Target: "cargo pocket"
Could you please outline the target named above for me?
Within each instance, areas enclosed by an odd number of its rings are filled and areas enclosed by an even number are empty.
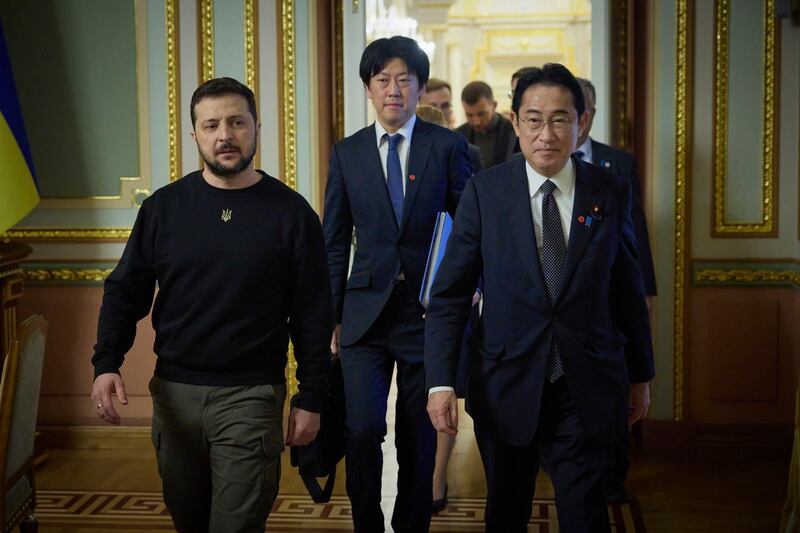
[[[271,509],[277,496],[281,472],[281,454],[284,449],[283,437],[281,424],[279,423],[276,428],[272,428],[262,436],[262,447],[264,462],[262,482],[263,490],[263,495],[266,500],[266,509]]]

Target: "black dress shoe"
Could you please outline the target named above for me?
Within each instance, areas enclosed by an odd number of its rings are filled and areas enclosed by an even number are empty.
[[[619,484],[613,486],[607,487],[604,492],[606,503],[626,503],[630,501],[630,498],[623,484]]]
[[[447,505],[448,501],[447,495],[448,491],[448,487],[446,484],[444,496],[442,499],[433,500],[432,505],[432,513],[435,514],[444,510]]]

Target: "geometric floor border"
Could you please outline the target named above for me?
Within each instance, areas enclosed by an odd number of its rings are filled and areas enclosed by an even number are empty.
[[[146,530],[170,528],[171,521],[161,494],[153,492],[127,492],[56,490],[38,490],[36,515],[42,525],[116,529],[124,527]],[[352,531],[350,503],[346,496],[334,496],[327,504],[314,504],[307,495],[279,495],[268,520],[268,531]],[[432,518],[431,531],[441,532],[482,531],[485,500],[481,498],[450,498],[448,508]],[[609,505],[609,516],[613,533],[645,533],[645,527],[638,505],[633,501],[629,503]],[[558,523],[554,500],[535,498],[528,532],[558,533]]]

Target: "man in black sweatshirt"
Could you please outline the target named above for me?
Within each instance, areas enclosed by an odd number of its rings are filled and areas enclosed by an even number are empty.
[[[327,259],[319,218],[305,200],[280,182],[253,167],[259,129],[253,92],[234,79],[221,78],[208,81],[196,89],[191,102],[192,134],[206,167],[162,188],[143,202],[120,263],[106,281],[94,355],[95,379],[92,394],[98,416],[111,424],[121,423],[111,395],[124,405],[128,402],[119,370],[135,336],[136,322],[149,313],[156,284],[159,288],[152,314],[157,361],[150,387],[153,400],[153,439],[167,507],[179,532],[262,532],[277,493],[280,474],[280,454],[284,447],[311,443],[319,428],[319,413],[326,398],[333,319]],[[300,387],[290,413],[285,442],[282,426],[288,339],[292,338]]]

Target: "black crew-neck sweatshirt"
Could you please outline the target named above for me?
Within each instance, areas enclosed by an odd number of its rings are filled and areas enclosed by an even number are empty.
[[[143,202],[120,262],[105,282],[94,357],[95,375],[118,371],[134,339],[137,321],[149,314],[156,284],[159,288],[151,317],[155,331],[156,375],[163,379],[182,383],[223,386],[284,383],[289,336],[293,341],[299,387],[298,407],[319,412],[326,394],[330,360],[329,347],[333,323],[327,258],[319,218],[302,196],[263,172],[258,183],[243,189],[219,189],[208,184],[198,170],[160,189]]]

